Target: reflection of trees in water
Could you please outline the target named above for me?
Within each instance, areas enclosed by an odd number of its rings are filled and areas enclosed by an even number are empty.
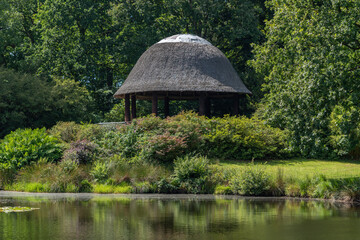
[[[184,239],[191,235],[195,239],[206,234],[217,236],[221,234],[238,234],[246,232],[257,232],[259,228],[266,228],[266,226],[280,226],[285,223],[299,225],[306,222],[326,219],[332,217],[350,216],[356,218],[360,216],[360,210],[322,202],[308,201],[267,201],[238,199],[228,200],[221,199],[211,200],[200,200],[196,199],[186,200],[132,199],[101,198],[85,201],[49,201],[33,202],[21,201],[19,205],[27,205],[31,207],[39,207],[40,210],[29,213],[6,215],[0,214],[0,239],[19,239],[15,234],[26,239],[30,236],[35,239],[54,239],[53,235],[62,237],[59,239],[102,239],[106,238],[113,239]]]

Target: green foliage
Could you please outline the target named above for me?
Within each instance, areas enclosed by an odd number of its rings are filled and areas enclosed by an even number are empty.
[[[339,156],[349,156],[353,158],[360,159],[360,126],[359,122],[360,112],[358,108],[353,104],[349,104],[346,106],[339,105],[335,106],[330,116],[330,128],[331,132],[330,141],[331,146],[334,148],[334,152]]]
[[[24,166],[37,161],[42,158],[46,158],[49,162],[60,160],[62,153],[62,149],[59,144],[59,141],[54,137],[47,134],[45,128],[40,129],[19,129],[7,135],[0,143],[0,165],[6,168],[12,168],[19,169]]]
[[[102,139],[107,132],[112,129],[108,129],[99,125],[93,124],[77,124],[74,122],[58,122],[57,124],[52,127],[49,131],[51,135],[55,136],[61,140],[66,143],[69,143],[83,140],[94,141]]]
[[[138,153],[137,144],[139,138],[142,134],[132,125],[124,125],[119,127],[118,131],[109,131],[97,142],[100,146],[111,154],[120,154],[128,158],[134,157]]]
[[[59,163],[59,167],[60,166],[62,171],[71,173],[71,172],[75,171],[78,167],[79,166],[77,162],[70,158],[66,159],[64,159]]]
[[[0,130],[0,138],[15,129],[29,127],[33,128],[42,127],[48,127],[53,125],[58,121],[67,121],[71,120],[76,121],[83,121],[90,120],[90,103],[89,94],[85,88],[72,80],[66,79],[59,79],[55,78],[54,82],[50,82],[45,79],[27,74],[22,74],[6,68],[0,67],[0,84],[1,88],[0,95],[0,125],[2,126]]]
[[[252,159],[275,158],[284,157],[288,156],[287,141],[288,136],[286,131],[282,131],[276,128],[272,128],[262,121],[255,118],[250,119],[245,117],[234,117],[226,116],[223,118],[216,118],[209,120],[210,125],[208,133],[204,136],[206,144],[205,150],[209,156],[226,159]]]
[[[6,189],[10,190],[27,191],[34,189],[31,191],[36,191],[37,188],[44,192],[65,192],[69,191],[74,192],[89,192],[91,189],[88,180],[90,178],[88,174],[82,166],[77,167],[71,171],[64,170],[62,165],[53,163],[47,163],[43,161],[38,162],[30,165],[23,168],[19,171],[13,184],[7,186]]]
[[[27,183],[19,182],[11,186],[11,190],[26,192],[49,192],[49,187],[47,184],[43,184],[38,182],[33,182]]]
[[[145,182],[139,182],[135,184],[134,188],[134,192],[137,193],[154,193],[156,189],[156,186],[152,184],[151,184],[147,181],[143,181]]]
[[[209,163],[208,159],[205,157],[194,157],[187,156],[177,159],[174,163],[174,172],[173,177],[175,184],[181,189],[182,189],[188,193],[192,193],[196,194],[199,193],[204,193],[208,192],[209,184],[208,179],[210,174]]]
[[[146,138],[142,138],[139,146],[142,150],[142,154],[148,159],[153,159],[159,161],[163,163],[167,162],[171,162],[178,156],[180,156],[186,151],[187,147],[184,138],[177,136],[171,135],[168,131],[163,134],[159,135],[153,135]]]
[[[122,100],[119,100],[119,103],[115,104],[111,110],[107,113],[105,113],[104,117],[104,121],[109,122],[123,122],[125,119],[125,111],[124,100],[120,99]],[[147,101],[141,100],[137,100],[136,103],[136,111],[137,117],[143,117],[148,115],[151,114],[151,103]],[[176,112],[177,113],[180,111]]]
[[[156,184],[156,188],[158,193],[175,193],[177,192],[177,188],[167,179],[165,178],[161,178]]]
[[[94,160],[96,152],[97,145],[91,142],[86,140],[81,140],[83,141],[78,141],[70,143],[70,148],[65,151],[63,157],[63,161],[73,161],[77,163],[78,164],[86,164],[90,163]]]
[[[216,186],[214,193],[214,194],[219,195],[228,195],[232,194],[232,190],[230,186],[227,186],[220,185]]]
[[[131,193],[133,192],[133,188],[130,186],[125,186],[127,185],[121,186],[108,185],[102,184],[97,184],[93,186],[93,192],[96,193],[105,193],[103,194],[112,193]]]
[[[274,12],[274,17],[266,23],[265,31],[267,40],[264,44],[255,46],[255,59],[252,63],[256,70],[266,78],[263,87],[265,95],[258,113],[273,126],[290,129],[291,135],[291,147],[296,151],[300,151],[304,156],[309,157],[317,156],[324,157],[332,155],[332,146],[336,147],[336,154],[344,155],[357,145],[349,142],[352,134],[342,130],[340,134],[335,133],[330,146],[330,116],[332,111],[339,112],[339,106],[350,112],[349,101],[354,103],[356,109],[358,109],[360,86],[358,82],[360,75],[359,61],[360,57],[359,44],[360,29],[358,20],[360,16],[360,2],[343,0],[337,1],[312,1],[270,0],[267,4]],[[346,125],[350,126],[356,124],[347,121],[344,114]],[[340,149],[344,147],[344,152]]]
[[[79,192],[86,192],[88,193],[93,191],[93,187],[87,179],[85,179],[81,181],[80,184],[79,188]]]
[[[252,58],[251,43],[257,43],[261,42],[263,35],[258,27],[263,25],[263,20],[266,16],[263,5],[264,1],[236,0],[221,1],[211,0],[180,0],[176,1],[170,0],[157,1],[149,0],[137,0],[133,1],[121,0],[100,1],[88,0],[79,1],[73,0],[34,1],[22,0],[3,0],[0,4],[0,65],[11,68],[44,76],[59,76],[81,82],[86,86],[95,102],[94,106],[98,115],[108,112],[116,102],[112,96],[117,86],[122,83],[141,54],[150,46],[163,38],[180,33],[191,33],[206,38],[223,51],[233,64],[237,71],[243,73],[241,77],[252,90],[255,95],[255,103],[261,96],[260,87],[262,79],[255,75],[253,70],[246,65],[246,61]],[[171,111],[177,113],[179,108],[193,109],[194,104],[176,102]],[[224,103],[215,111],[222,115],[222,108],[227,108],[228,104]]]
[[[123,102],[125,101],[121,100],[120,99],[120,103],[115,104],[111,110],[107,113],[104,116],[104,121],[109,122],[120,122],[125,121],[125,106]]]
[[[110,163],[97,161],[98,162],[95,162],[90,172],[90,175],[94,178],[95,182],[102,183],[103,183],[108,179],[110,171],[109,166],[110,168],[109,164]]]
[[[143,160],[164,163],[171,163],[175,159],[195,152],[212,157],[231,159],[279,158],[289,156],[287,143],[288,133],[279,129],[272,128],[256,118],[249,119],[245,117],[229,117],[208,119],[200,116],[193,112],[184,112],[180,114],[163,120],[152,115],[147,117],[137,119],[129,125],[120,125],[117,130],[107,132],[103,138],[97,142],[103,149],[107,149],[109,154],[120,154],[128,158],[140,158]]]
[[[242,195],[253,196],[268,195],[271,185],[270,178],[268,174],[259,166],[248,166],[238,175],[236,175],[231,179],[230,184],[232,190],[234,194],[238,194]]]
[[[0,137],[2,137],[14,130],[18,128],[31,127],[41,127],[47,124],[51,119],[51,100],[49,93],[51,90],[51,85],[43,79],[27,74],[21,74],[9,69],[0,66],[0,84],[1,88],[0,95],[0,126],[1,124],[0,133]]]

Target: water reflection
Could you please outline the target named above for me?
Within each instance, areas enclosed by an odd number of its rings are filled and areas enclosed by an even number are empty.
[[[356,207],[326,202],[286,200],[270,200],[231,198],[232,199],[197,196],[147,196],[143,197],[133,196],[67,195],[30,195],[24,196],[4,194],[0,194],[0,206],[27,206],[41,209],[32,212],[0,214],[0,239],[146,239],[194,239],[198,240],[223,239],[325,239],[357,239],[360,234],[360,209]]]

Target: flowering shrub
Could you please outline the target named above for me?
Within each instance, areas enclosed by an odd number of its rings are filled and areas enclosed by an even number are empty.
[[[164,119],[152,115],[134,120],[131,124],[118,126],[116,130],[108,130],[101,139],[96,140],[96,143],[110,155],[121,155],[126,158],[153,160],[161,162],[171,162],[178,157],[182,157],[190,153],[197,153],[212,158],[235,159],[239,160],[246,159],[281,158],[288,157],[287,132],[276,128],[272,128],[256,118],[236,117],[225,116],[224,118],[214,118],[210,119],[200,116],[193,112],[186,112],[175,116]]]
[[[169,131],[163,134],[150,136],[142,139],[142,143],[138,146],[143,150],[143,154],[144,154],[151,159],[159,160],[162,162],[167,162],[172,161],[178,156],[182,155],[187,149],[187,145],[184,137],[174,135],[170,135]]]
[[[75,162],[79,164],[86,164],[92,162],[94,158],[95,152],[97,145],[91,142],[86,140],[81,140],[83,141],[79,141],[71,143],[69,149],[65,151],[63,158],[63,161],[66,161],[70,160]]]

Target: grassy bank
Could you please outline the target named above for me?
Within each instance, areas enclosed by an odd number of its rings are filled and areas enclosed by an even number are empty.
[[[202,157],[188,157],[175,162],[175,166],[167,166],[139,163],[126,163],[123,159],[110,164],[109,168],[95,171],[96,166],[79,166],[72,169],[60,163],[37,163],[26,167],[19,171],[13,183],[4,186],[4,190],[32,192],[82,192],[105,193],[195,193],[218,194],[231,194],[249,196],[282,196],[333,199],[345,201],[360,201],[360,163],[352,160],[331,161],[311,159],[311,160],[298,158],[294,159],[250,162],[208,160]]]
[[[287,178],[291,178],[299,180],[307,178],[311,178],[322,175],[327,178],[336,179],[353,178],[360,177],[360,161],[356,160],[327,160],[311,159],[293,158],[295,159],[284,160],[256,161],[252,164],[257,165],[262,165],[262,168],[269,174],[274,177],[277,175],[279,170],[283,172],[284,176]],[[224,170],[228,169],[232,169],[238,171],[249,165],[249,162],[239,161],[222,161],[218,163]]]
[[[249,196],[285,196],[319,198],[332,198],[349,201],[356,201],[360,199],[360,166],[358,162],[349,160],[328,161],[290,158],[298,153],[288,145],[289,132],[269,126],[259,119],[242,117],[207,118],[198,116],[193,111],[164,119],[153,116],[137,119],[130,124],[104,127],[92,124],[76,124],[72,122],[59,123],[50,129],[20,129],[13,132],[0,141],[0,189],[33,192],[84,192],[107,193],[180,193],[203,194],[233,194]]]

